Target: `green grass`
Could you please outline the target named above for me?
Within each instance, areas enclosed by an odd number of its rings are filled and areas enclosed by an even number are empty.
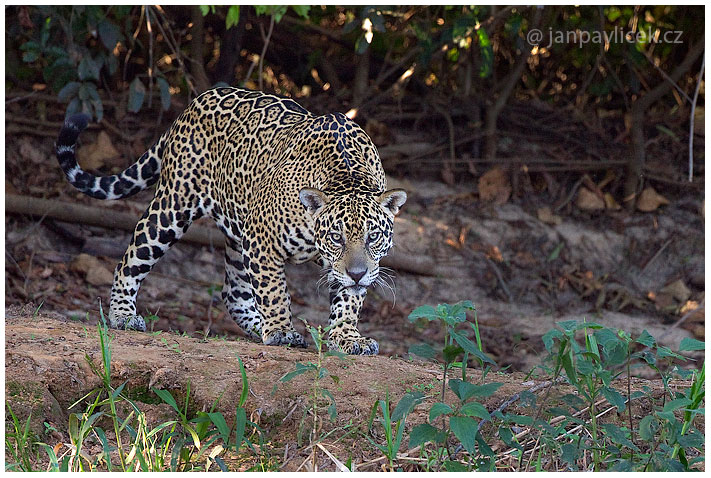
[[[465,302],[418,307],[410,316],[411,322],[439,322],[445,337],[439,347],[422,344],[410,347],[410,352],[437,364],[442,372],[441,380],[413,385],[393,407],[390,390],[399,388],[397,383],[373,384],[373,390],[383,390],[384,398],[376,400],[369,416],[337,426],[336,395],[342,392],[340,378],[326,367],[327,356],[336,355],[347,365],[351,364],[343,354],[324,350],[326,330],[306,324],[317,348],[314,360],[297,364],[278,381],[278,386],[289,388],[294,377],[305,374],[310,380],[307,405],[298,426],[298,446],[309,453],[313,467],[317,462],[318,444],[347,442],[382,455],[379,462],[392,471],[691,471],[703,466],[704,436],[695,426],[705,407],[705,363],[689,371],[679,366],[690,361],[683,353],[703,349],[703,342],[685,338],[675,351],[661,345],[644,330],[638,337],[591,322],[565,321],[542,337],[548,356],[538,368],[539,378],[548,378],[547,386],[519,392],[507,406],[499,406],[507,397],[494,397],[502,383],[486,380],[491,376],[504,380],[494,361],[485,354],[473,303]],[[33,412],[21,421],[6,401],[6,471],[233,471],[253,462],[252,471],[276,471],[281,467],[280,456],[270,454],[269,432],[247,419],[248,376],[239,356],[242,389],[229,427],[224,415],[216,410],[222,397],[217,397],[207,412],[195,406],[190,382],[174,392],[116,383],[112,378],[112,337],[100,309],[101,319],[97,327],[100,361],[85,357],[90,368],[100,379],[100,385],[70,406],[67,428],[70,444],[51,447],[31,431]],[[170,418],[151,426],[140,403],[166,403],[172,412]],[[661,394],[647,386],[631,386],[634,375],[640,368],[654,371],[662,387]],[[29,392],[18,384],[8,383],[9,398]],[[343,467],[357,469],[350,456],[336,458]],[[271,420],[263,419],[263,425],[273,428],[282,423],[282,414]],[[414,423],[411,414],[417,408],[427,417]],[[51,427],[45,423],[45,435],[51,434]]]

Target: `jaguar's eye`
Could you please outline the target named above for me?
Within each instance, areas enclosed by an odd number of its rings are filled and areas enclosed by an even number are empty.
[[[381,235],[379,231],[374,231],[370,233],[369,234],[367,238],[368,243],[372,243],[376,241],[380,238],[380,234]]]
[[[329,234],[329,238],[335,243],[340,245],[343,241],[343,237],[341,233],[337,232],[332,232],[330,233]]]

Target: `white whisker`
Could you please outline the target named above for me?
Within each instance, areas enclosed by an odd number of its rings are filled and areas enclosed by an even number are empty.
[[[391,286],[384,278],[379,275],[375,282],[376,286],[380,286],[383,291],[389,290],[393,298],[392,307],[393,309],[395,306],[396,298],[395,289],[395,285],[393,281]],[[392,278],[386,274],[383,275],[392,281]]]

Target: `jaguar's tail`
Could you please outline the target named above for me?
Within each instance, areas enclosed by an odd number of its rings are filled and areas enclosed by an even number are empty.
[[[108,176],[96,176],[83,170],[77,162],[75,152],[76,142],[79,135],[87,126],[90,118],[85,114],[75,114],[67,118],[59,134],[56,144],[56,154],[59,162],[69,182],[80,191],[94,198],[101,199],[119,199],[131,196],[154,184],[159,179],[166,134],[165,134],[133,164],[119,174]]]

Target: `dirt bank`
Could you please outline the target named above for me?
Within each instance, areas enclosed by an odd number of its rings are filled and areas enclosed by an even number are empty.
[[[114,388],[126,381],[125,392],[155,424],[168,420],[173,410],[150,393],[150,388],[167,389],[177,397],[184,397],[189,382],[191,393],[191,410],[208,410],[217,401],[216,410],[222,412],[230,424],[242,387],[237,357],[243,360],[248,377],[249,396],[245,407],[249,416],[263,427],[269,437],[268,447],[279,457],[278,466],[285,470],[294,470],[309,456],[308,443],[299,444],[298,435],[301,421],[309,405],[312,377],[303,375],[274,387],[282,376],[293,369],[296,362],[316,362],[317,355],[314,349],[298,350],[281,347],[270,347],[243,340],[200,339],[164,332],[152,334],[129,331],[112,331],[112,378]],[[33,315],[30,310],[11,308],[6,317],[5,340],[6,352],[5,389],[7,401],[22,422],[32,413],[31,427],[37,438],[53,446],[70,441],[67,434],[68,413],[82,411],[83,403],[69,411],[70,405],[100,385],[100,380],[91,370],[87,357],[98,364],[101,360],[98,335],[95,324],[66,319],[59,316]],[[336,399],[337,418],[331,423],[324,411],[323,434],[336,429],[332,440],[327,441],[330,451],[344,461],[350,457],[354,463],[362,465],[383,456],[358,434],[366,431],[368,417],[375,401],[389,395],[394,405],[407,391],[420,390],[428,397],[408,418],[408,428],[425,421],[431,405],[439,399],[441,369],[436,364],[380,355],[373,357],[326,358],[329,374],[339,377],[337,381],[327,377],[322,383]],[[481,402],[492,412],[515,393],[533,388],[539,381],[528,379],[521,373],[491,373],[486,380],[504,383],[494,395]],[[633,385],[634,390],[645,386],[661,390],[659,383],[638,380]],[[335,469],[335,464],[323,453],[319,469]],[[513,404],[509,410],[522,414],[532,414],[536,411]],[[568,393],[570,388],[558,384],[553,395]],[[362,469],[378,469],[380,462],[373,462]],[[339,440],[355,428],[361,431]],[[481,376],[472,370],[471,381]],[[641,408],[634,412],[643,417],[645,411]],[[57,431],[46,432],[49,425]]]

